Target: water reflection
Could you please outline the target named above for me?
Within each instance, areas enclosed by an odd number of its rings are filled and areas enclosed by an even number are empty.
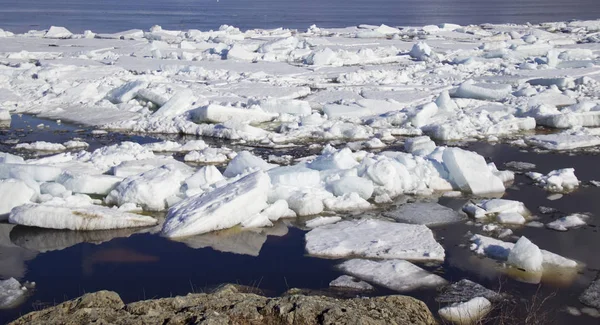
[[[8,224],[0,224],[0,278],[4,279],[11,278],[20,279],[24,277],[27,269],[26,262],[34,259],[38,254],[38,252],[21,247],[12,243],[10,237],[11,232],[15,226]]]
[[[83,258],[82,264],[83,274],[89,276],[93,274],[93,269],[95,265],[114,263],[120,264],[125,263],[144,263],[157,262],[160,260],[158,256],[140,253],[133,249],[125,248],[108,248],[104,249],[99,249],[90,255]]]
[[[220,231],[179,239],[179,241],[194,249],[207,248],[209,247],[217,251],[233,253],[243,255],[258,256],[268,236],[275,236],[280,237],[285,236],[288,232],[288,226],[283,222],[277,222],[273,227],[252,229],[243,229],[238,227]]]
[[[10,232],[10,241],[17,246],[31,251],[40,252],[44,252],[60,250],[82,243],[87,243],[100,244],[116,238],[128,237],[134,234],[148,231],[134,228],[96,231],[83,231],[61,230],[38,228],[34,227],[16,226]]]

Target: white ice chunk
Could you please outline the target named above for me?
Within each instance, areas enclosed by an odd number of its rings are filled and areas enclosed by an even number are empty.
[[[118,176],[99,174],[95,175],[79,173],[73,173],[65,170],[55,182],[62,184],[67,189],[75,193],[79,193],[95,195],[106,195],[124,179]]]
[[[266,217],[271,221],[276,221],[282,218],[294,218],[297,216],[295,212],[289,208],[287,201],[283,200],[277,200],[272,204],[261,212],[260,214]]]
[[[53,143],[42,141],[38,141],[30,143],[22,143],[15,145],[15,149],[19,150],[36,151],[43,151],[54,152],[65,151],[66,147],[62,144],[58,143]]]
[[[486,212],[486,214],[507,213],[517,213],[521,215],[529,214],[525,206],[522,202],[513,200],[499,199],[491,199],[482,201],[481,206]]]
[[[354,176],[346,176],[332,183],[331,184],[332,192],[337,196],[341,196],[352,193],[356,193],[363,199],[368,200],[372,196],[374,189],[373,182],[370,180],[365,178]]]
[[[433,53],[433,52],[429,45],[428,45],[424,42],[419,42],[415,44],[414,44],[409,53],[410,56],[415,59],[419,61],[426,61],[432,57]]]
[[[276,167],[268,171],[271,181],[274,186],[278,185],[282,185],[300,187],[314,187],[319,185],[321,181],[320,173],[316,170],[307,168],[302,164],[298,165]]]
[[[0,163],[0,179],[14,178],[21,179],[23,178],[19,175],[26,175],[33,180],[38,182],[42,182],[55,181],[59,176],[62,172],[62,169],[57,167],[45,165],[22,164],[12,163]]]
[[[145,89],[148,85],[145,81],[137,80],[135,81],[127,82],[121,86],[114,89],[109,92],[106,96],[107,99],[113,103],[117,104],[122,103],[126,103],[133,99],[141,89]]]
[[[543,257],[542,253],[538,246],[534,244],[524,236],[522,236],[513,247],[510,252],[507,258],[507,263],[518,268],[523,269],[528,272],[542,272]]]
[[[430,120],[438,111],[438,106],[434,103],[429,103],[419,108],[415,115],[412,117],[411,122],[415,127],[420,128],[428,124]]]
[[[268,163],[261,158],[254,155],[248,151],[243,151],[238,153],[234,159],[229,163],[226,169],[223,174],[226,177],[233,177],[244,173],[249,171],[258,170],[266,171],[275,167],[278,165]]]
[[[565,216],[547,224],[546,223],[546,227],[559,231],[567,231],[568,229],[583,226],[587,224],[585,220],[588,218],[586,215],[578,214],[573,214],[571,215]]]
[[[196,99],[192,90],[188,89],[184,89],[177,92],[162,106],[152,115],[155,117],[174,117],[182,114],[192,109],[192,106]]]
[[[7,179],[5,180],[0,180],[0,216],[8,214],[14,207],[22,205],[26,203],[30,203],[31,198],[36,194],[35,190],[31,189],[25,182],[19,180],[11,179]],[[0,217],[1,220],[6,218]]]
[[[425,202],[420,202],[418,203],[411,203],[405,204],[394,210],[385,212],[384,215],[399,222],[404,222],[414,224],[420,224],[430,226],[446,224],[458,222],[464,220],[464,217],[452,209],[441,205],[437,203]]]
[[[301,100],[279,99],[277,98],[271,98],[267,99],[261,100],[256,103],[266,112],[271,113],[275,113],[279,114],[283,113],[300,116],[306,116],[311,115],[312,109],[308,101]]]
[[[182,170],[175,165],[165,165],[137,175],[128,177],[118,184],[116,188],[110,192],[106,198],[107,204],[113,204],[122,205],[126,203],[134,203],[149,211],[160,211],[164,210],[170,206],[170,199],[180,193],[180,188],[184,181],[190,174],[188,170]]]
[[[270,186],[270,181],[268,175],[260,170],[212,191],[191,197],[180,202],[169,210],[162,232],[167,237],[184,237],[232,227],[242,223],[249,218],[253,217],[267,207],[267,197]]]
[[[137,175],[156,168],[166,165],[175,165],[182,169],[187,169],[191,170],[192,169],[185,164],[176,160],[172,157],[155,157],[157,158],[152,158],[136,160],[132,160],[124,161],[117,165],[111,168],[111,174],[122,178]]]
[[[407,152],[417,156],[426,156],[432,152],[436,148],[436,144],[427,136],[420,136],[418,137],[410,138],[405,141],[404,147]]]
[[[213,184],[221,181],[225,179],[221,173],[216,167],[212,165],[207,165],[209,166],[204,166],[197,171],[191,176],[184,181],[188,189],[194,189],[198,188],[203,189]]]
[[[211,123],[222,123],[227,121],[231,121],[249,123],[259,123],[271,121],[278,115],[276,114],[267,112],[255,106],[248,108],[242,108],[212,104],[194,110],[193,117],[194,121],[198,123],[202,123],[206,122]]]
[[[73,35],[69,30],[63,27],[51,26],[48,30],[44,35],[43,37],[45,38],[60,39],[64,39],[71,38]]]
[[[485,298],[481,297],[476,297],[466,302],[455,304],[442,308],[438,311],[439,315],[445,320],[454,324],[460,325],[475,324],[488,314],[492,308],[491,302]]]
[[[0,152],[0,164],[6,163],[13,164],[19,164],[24,163],[24,159],[22,157],[15,155],[10,154],[8,153]]]
[[[405,260],[393,260],[375,261],[359,259],[352,259],[341,264],[339,268],[344,272],[365,281],[376,284],[389,289],[400,292],[406,292],[421,288],[434,288],[444,285],[448,282],[437,275],[432,274],[425,270]]]
[[[300,216],[306,216],[313,215],[321,213],[325,209],[324,200],[334,196],[330,193],[321,188],[306,188],[301,190],[293,192],[287,199],[290,208]]]
[[[11,121],[11,116],[9,111],[8,110],[0,109],[0,121],[4,122],[9,121]]]
[[[77,231],[99,230],[151,226],[156,225],[159,221],[150,217],[128,213],[102,206],[91,205],[80,207],[72,207],[45,205],[28,204],[14,208],[9,215],[9,222],[14,224],[44,228],[79,230]]]
[[[505,98],[511,94],[512,88],[510,85],[494,84],[476,84],[472,81],[467,81],[460,85],[454,94],[455,97],[464,98],[469,98],[482,100],[497,101]]]
[[[511,251],[515,245],[514,243],[506,242],[493,238],[480,235],[474,235],[470,240],[472,243],[471,250],[480,255],[484,255],[497,260],[506,261]],[[572,268],[577,267],[578,263],[575,261],[547,251],[545,250],[541,250],[543,258],[543,268]]]
[[[344,194],[343,196],[328,198],[324,199],[323,202],[325,209],[330,211],[343,212],[357,211],[366,209],[370,208],[370,203],[364,199],[360,197],[357,193],[353,192],[348,194]]]
[[[66,187],[59,183],[49,182],[48,183],[44,183],[40,185],[40,194],[48,194],[54,197],[61,197],[72,194],[71,193],[71,192],[66,189]]]
[[[570,191],[579,186],[579,181],[575,175],[573,168],[565,168],[561,169],[552,171],[546,175],[534,172],[528,172],[526,175],[536,182],[536,184],[551,192],[559,192]]]
[[[309,254],[320,256],[334,257],[355,256],[362,256],[372,258],[395,258],[411,260],[444,260],[445,253],[443,247],[437,243],[430,229],[422,225],[412,225],[372,219],[362,219],[364,220],[346,221],[317,228],[306,234],[306,249]]]
[[[575,134],[566,134],[562,133],[560,134],[548,134],[531,136],[526,138],[527,143],[546,149],[553,150],[571,150],[581,148],[596,146],[600,145],[600,137],[595,135]]]
[[[318,170],[337,169],[349,169],[355,167],[359,164],[354,157],[351,150],[348,148],[344,148],[342,149],[324,153],[316,158],[315,160],[308,164],[309,168]]]
[[[497,215],[497,221],[502,224],[517,224],[521,225],[526,223],[526,219],[521,214],[513,212],[505,212]]]
[[[503,193],[505,189],[504,185],[501,179],[496,176],[491,172],[486,163],[484,158],[476,153],[457,148],[447,148],[443,153],[443,161],[444,165],[448,171],[451,179],[462,191],[471,192],[476,195],[495,193]]]

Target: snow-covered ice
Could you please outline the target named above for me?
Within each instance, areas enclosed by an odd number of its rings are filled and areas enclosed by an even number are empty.
[[[365,219],[352,221],[342,221],[337,223],[316,228],[306,234],[306,249],[309,254],[317,256],[330,257],[360,256],[370,258],[386,258],[390,259],[425,260],[443,261],[445,256],[444,249],[435,239],[430,229],[422,225],[404,224],[372,219]]]
[[[439,276],[431,273],[405,260],[388,260],[376,261],[361,259],[353,259],[339,264],[339,268],[344,272],[352,276],[377,285],[399,292],[406,292],[421,288],[434,288],[447,284],[446,280]]]

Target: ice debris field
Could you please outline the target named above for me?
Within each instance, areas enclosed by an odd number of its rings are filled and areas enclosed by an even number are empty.
[[[447,286],[448,280],[417,265],[445,262],[446,250],[436,233],[436,227],[465,222],[478,225],[481,233],[465,237],[463,245],[470,246],[471,254],[493,260],[504,273],[531,284],[553,274],[574,276],[586,263],[544,250],[519,232],[524,227],[544,226],[520,201],[500,199],[519,173],[526,171],[531,183],[555,195],[568,195],[582,185],[573,168],[566,166],[546,174],[537,172],[535,163],[514,162],[504,171],[480,154],[454,145],[454,141],[501,142],[530,150],[551,151],[594,150],[600,143],[600,20],[532,25],[434,25],[419,27],[361,26],[326,30],[313,25],[305,31],[283,29],[245,31],[226,25],[215,31],[148,29],[106,34],[89,31],[76,35],[61,26],[17,35],[0,29],[0,120],[10,123],[12,114],[26,114],[83,125],[104,132],[192,135],[205,139],[145,143],[121,142],[90,150],[85,141],[11,143],[10,152],[0,153],[0,216],[7,222],[17,225],[79,232],[137,227],[197,247],[219,247],[219,237],[194,240],[194,236],[237,227],[261,232],[276,229],[279,219],[306,218],[306,252],[312,256],[340,259],[339,270],[345,274],[330,285],[368,291],[377,286],[399,292]],[[438,314],[448,321],[462,323],[481,318],[492,309],[492,303],[482,295],[446,304]],[[472,199],[461,209],[452,209],[431,201],[394,205],[397,199],[408,195],[420,198],[465,197]],[[561,232],[586,226],[591,216],[583,213],[564,215],[545,226]],[[27,293],[13,278],[1,283],[0,306],[13,304]],[[296,156],[260,155],[253,149],[295,151]],[[243,247],[241,254],[257,255],[259,248]],[[215,145],[209,138],[227,140],[230,145]],[[21,157],[30,152],[38,153],[31,159]],[[221,244],[223,251],[240,250]]]

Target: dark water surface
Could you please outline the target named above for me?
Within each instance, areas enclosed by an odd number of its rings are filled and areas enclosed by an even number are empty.
[[[0,278],[14,277],[22,281],[36,281],[36,289],[26,302],[13,309],[0,311],[0,323],[5,323],[27,312],[56,304],[88,292],[100,290],[115,290],[126,302],[205,291],[224,283],[235,283],[261,288],[267,295],[278,295],[293,287],[327,291],[329,282],[341,274],[334,266],[340,261],[305,256],[303,219],[276,223],[275,227],[252,231],[230,230],[193,237],[184,242],[176,242],[160,237],[157,228],[88,232],[59,231],[0,224]],[[597,253],[600,242],[598,231],[600,211],[600,188],[586,185],[586,181],[600,179],[596,170],[600,157],[592,154],[538,153],[501,144],[472,143],[467,148],[479,152],[503,170],[505,162],[522,161],[537,164],[536,171],[543,172],[573,166],[584,186],[558,200],[547,200],[548,193],[532,184],[525,176],[519,175],[503,197],[521,201],[545,223],[565,214],[587,212],[592,215],[588,226],[566,232],[556,232],[545,228],[517,227],[513,229],[516,236],[525,235],[542,248],[584,263],[585,267],[572,275],[544,278],[541,285],[523,283],[504,274],[502,266],[493,260],[478,257],[468,250],[468,232],[482,233],[481,227],[461,223],[432,228],[434,233],[446,250],[446,259],[443,265],[421,265],[451,281],[468,278],[489,288],[510,294],[523,307],[535,297],[556,296],[545,303],[541,310],[550,315],[549,324],[563,324],[569,322],[580,324],[598,324],[598,319],[587,316],[572,316],[562,311],[565,306],[584,307],[576,300],[600,270],[600,258]],[[28,142],[39,140],[61,142],[78,137],[91,144],[91,150],[103,145],[124,141],[151,142],[156,138],[131,135],[115,134],[98,135],[74,125],[61,124],[24,115],[14,117],[10,128],[0,129],[0,151],[11,151],[15,139]],[[409,294],[425,301],[435,314],[439,306],[434,300],[435,290],[420,290]],[[438,202],[459,211],[470,198],[440,198]],[[560,210],[556,215],[542,215],[536,211],[542,205]],[[377,295],[394,293],[381,288],[372,294]],[[414,201],[420,198],[408,197],[398,199]],[[38,128],[39,123],[49,127]]]
[[[360,24],[415,25],[438,24],[446,22],[461,24],[542,22],[575,19],[600,19],[600,2],[596,0],[574,0],[570,1],[548,0],[334,0],[176,0],[169,1],[153,0],[104,0],[100,1],[84,0],[0,0],[0,28],[18,32],[24,32],[31,29],[44,29],[52,25],[64,26],[75,32],[81,32],[86,29],[102,32],[113,32],[136,28],[146,29],[156,24],[171,29],[215,29],[224,23],[245,29],[282,27],[304,29],[313,24],[322,27],[345,27]]]

